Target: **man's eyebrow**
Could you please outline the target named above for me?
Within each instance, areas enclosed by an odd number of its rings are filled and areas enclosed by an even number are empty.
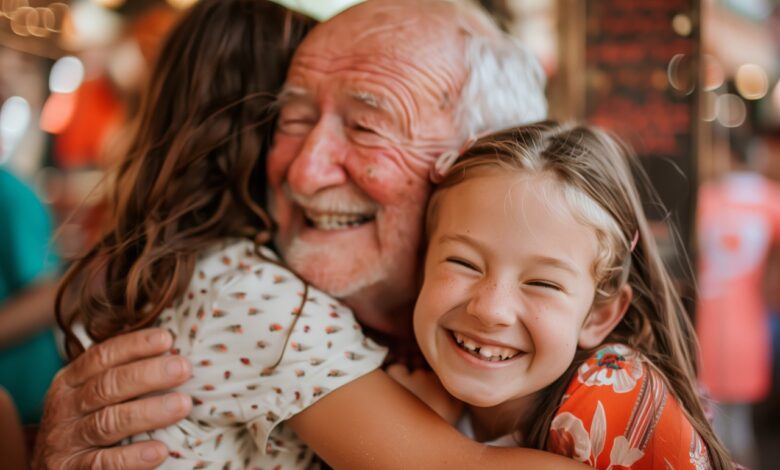
[[[279,93],[276,100],[277,105],[282,105],[291,101],[296,100],[307,99],[311,97],[311,93],[306,89],[302,87],[293,85],[284,85],[282,89]]]
[[[347,92],[347,96],[364,105],[379,111],[391,113],[392,111],[389,107],[385,98],[370,92],[363,90],[351,90]]]

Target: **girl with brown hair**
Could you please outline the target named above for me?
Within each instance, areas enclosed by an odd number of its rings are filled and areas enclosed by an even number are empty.
[[[170,427],[134,437],[133,441],[157,439],[167,446],[170,457],[162,464],[167,468],[306,468],[312,461],[312,449],[334,467],[427,468],[528,465],[555,468],[579,467],[572,461],[532,450],[491,448],[466,439],[379,369],[386,352],[364,336],[351,311],[289,270],[266,245],[275,226],[263,209],[265,192],[264,162],[275,120],[274,101],[293,51],[313,22],[271,2],[259,0],[201,0],[189,11],[167,39],[152,77],[129,148],[116,171],[110,225],[96,245],[70,268],[59,291],[58,318],[68,337],[68,348],[72,358],[84,351],[72,328],[81,323],[92,340],[99,342],[116,335],[154,325],[168,329],[174,337],[171,353],[185,356],[193,366],[193,378],[175,390],[191,395],[193,407],[187,418]]]
[[[467,404],[468,414],[459,427],[482,442],[549,450],[598,468],[733,468],[729,458],[706,419],[696,390],[696,336],[672,281],[661,260],[632,177],[630,152],[609,134],[589,126],[561,125],[547,122],[507,130],[479,139],[462,156],[446,155],[439,160],[433,175],[441,182],[430,200],[427,221],[428,242],[423,285],[415,310],[414,327],[422,351],[448,392]]]

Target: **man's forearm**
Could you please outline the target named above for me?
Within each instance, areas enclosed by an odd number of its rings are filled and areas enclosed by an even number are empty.
[[[44,280],[30,286],[5,301],[0,307],[0,348],[11,346],[19,342],[54,323],[54,301],[56,294],[57,282],[53,280]]]

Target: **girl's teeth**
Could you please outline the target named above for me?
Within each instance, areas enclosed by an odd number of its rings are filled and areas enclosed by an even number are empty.
[[[501,361],[510,359],[517,355],[519,351],[514,349],[480,345],[472,340],[461,335],[453,331],[453,335],[458,345],[465,350],[488,361]]]

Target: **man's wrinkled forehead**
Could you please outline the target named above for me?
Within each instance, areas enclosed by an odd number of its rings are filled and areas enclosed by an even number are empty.
[[[416,37],[425,37],[431,39],[438,35],[449,35],[457,28],[456,23],[461,23],[463,19],[462,11],[449,1],[439,0],[399,0],[395,1],[379,0],[371,0],[359,4],[320,24],[309,35],[319,41],[327,42],[338,36],[351,38],[351,42],[357,45],[373,37],[390,36],[401,34],[409,35],[413,41]],[[339,43],[332,46],[338,47]]]
[[[301,69],[329,73],[345,70],[357,70],[364,69],[367,74],[384,71],[401,77],[421,74],[440,82],[438,86],[456,87],[464,74],[463,62],[459,58],[463,49],[463,30],[455,24],[456,11],[449,2],[424,0],[419,3],[402,0],[395,2],[373,0],[354,7],[315,28],[296,52],[290,71],[290,79]]]

